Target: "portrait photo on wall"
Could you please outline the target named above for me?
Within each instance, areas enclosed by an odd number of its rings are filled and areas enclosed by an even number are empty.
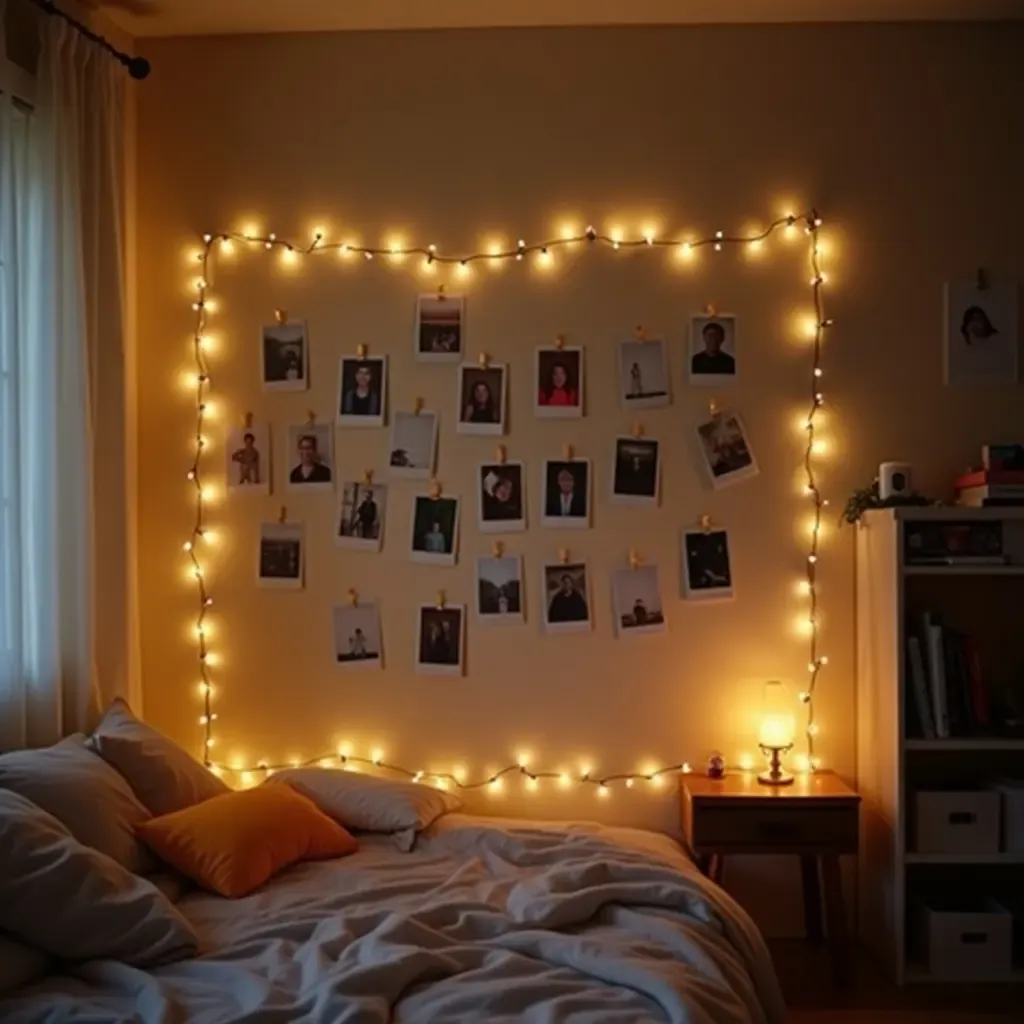
[[[415,671],[419,674],[436,675],[462,675],[464,663],[465,606],[453,606],[421,605],[418,611],[417,618]]]
[[[303,425],[293,425],[288,428],[288,465],[287,487],[294,490],[311,491],[329,491],[333,489],[333,451],[334,429],[333,424],[308,423]]]
[[[681,577],[684,598],[693,600],[729,598],[733,597],[733,588],[727,530],[697,530],[683,532]]]
[[[271,468],[270,463],[270,430],[267,424],[235,427],[228,432],[225,448],[227,489],[229,493],[242,493],[266,495],[270,493]]]
[[[624,407],[631,410],[666,407],[671,403],[666,347],[661,339],[623,341],[619,346],[619,387]]]
[[[506,403],[506,366],[497,364],[483,366],[472,364],[465,364],[459,367],[459,417],[456,432],[463,434],[499,435],[504,433],[504,426]]]
[[[504,555],[500,557],[480,557],[477,561],[477,616],[482,624],[495,625],[513,625],[524,623],[522,561],[519,556]]]
[[[544,418],[580,418],[583,414],[584,362],[583,349],[579,347],[540,347],[536,349],[535,366],[535,415]]]
[[[583,632],[591,630],[591,616],[587,567],[585,561],[572,563],[545,565],[542,570],[543,619],[544,629],[548,633],[571,632]]]
[[[383,668],[383,656],[379,607],[376,601],[360,599],[354,604],[335,605],[333,611],[333,632],[335,661],[339,666],[347,668]]]
[[[641,437],[626,437],[616,439],[613,459],[612,488],[612,501],[618,504],[657,505],[659,492],[659,441]]]
[[[545,460],[542,470],[542,525],[548,527],[574,529],[587,529],[590,524],[590,461],[583,459],[566,460]]]
[[[308,338],[305,322],[286,322],[263,326],[261,340],[261,375],[265,391],[302,391],[308,388]]]
[[[417,495],[414,499],[410,557],[413,562],[443,566],[455,566],[457,559],[459,515],[459,498],[449,496],[432,497],[427,495]]]
[[[293,589],[302,589],[304,576],[304,538],[302,524],[263,523],[260,528],[257,568],[258,582],[263,586]]]
[[[945,376],[947,385],[1013,385],[1017,383],[1019,370],[1019,327],[1018,290],[1016,282],[987,282],[982,274],[982,281],[950,281],[946,286],[945,344]]]
[[[720,411],[711,414],[708,420],[697,427],[697,437],[702,458],[713,484],[717,488],[755,476],[759,470],[748,442],[742,422],[737,414],[727,411]]]
[[[460,362],[462,357],[464,340],[465,299],[463,295],[432,294],[418,296],[414,345],[416,358],[423,361],[444,362]]]
[[[345,356],[340,361],[338,409],[337,423],[342,426],[362,426],[375,427],[384,425],[387,377],[387,359],[383,356],[360,358],[356,356]]]
[[[479,498],[478,519],[479,530],[484,533],[519,532],[526,530],[526,521],[524,481],[524,465],[520,462],[486,463],[480,466],[478,494]]]
[[[360,550],[381,551],[383,540],[388,488],[382,484],[348,481],[342,485],[340,498],[337,527],[335,538],[338,546]]]
[[[718,385],[730,383],[736,379],[737,370],[736,353],[736,318],[730,314],[710,316],[694,316],[691,321],[690,362],[690,383],[700,385]]]
[[[615,616],[616,632],[618,636],[639,635],[666,632],[666,625],[663,604],[660,591],[659,574],[656,566],[638,566],[615,571],[612,578],[612,593]]]
[[[436,413],[425,410],[417,412],[398,411],[393,414],[390,440],[389,471],[394,478],[427,479],[433,475],[435,463],[438,432],[438,417]]]

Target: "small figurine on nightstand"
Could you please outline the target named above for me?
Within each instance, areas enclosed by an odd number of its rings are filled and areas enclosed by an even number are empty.
[[[710,779],[721,779],[725,777],[725,760],[723,755],[719,751],[714,751],[708,756],[707,763],[707,774]]]

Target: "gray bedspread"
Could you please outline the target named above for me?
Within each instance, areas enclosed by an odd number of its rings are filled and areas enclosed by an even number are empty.
[[[248,898],[232,901],[193,892],[177,904],[200,933],[204,954],[196,959],[146,972],[108,961],[92,962],[39,984],[0,1004],[2,1024],[28,1022],[143,1022],[147,1024],[280,1024],[297,1022],[467,1024],[471,1022],[741,1024],[782,1022],[786,1016],[768,955],[754,924],[726,894],[703,878],[672,841],[652,833],[590,825],[550,825],[449,815],[421,836],[413,853],[400,853],[386,837],[366,837],[359,853],[347,859],[292,868]]]

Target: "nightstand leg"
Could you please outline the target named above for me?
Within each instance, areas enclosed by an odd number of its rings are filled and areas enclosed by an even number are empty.
[[[850,965],[846,918],[841,879],[839,856],[822,856],[821,866],[829,944],[832,960],[835,983],[840,986],[844,985],[848,982]]]
[[[820,943],[823,939],[822,913],[821,902],[821,886],[818,867],[818,858],[812,855],[800,855],[800,862],[806,934],[809,940],[815,943]]]

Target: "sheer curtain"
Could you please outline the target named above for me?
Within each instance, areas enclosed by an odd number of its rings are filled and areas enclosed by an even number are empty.
[[[134,697],[128,677],[132,636],[129,481],[126,404],[126,336],[124,249],[125,89],[123,71],[114,61],[55,17],[45,19],[34,109],[29,114],[3,99],[0,117],[0,360],[4,390],[0,426],[0,490],[3,512],[0,560],[0,748],[45,744],[91,725],[101,705],[117,693]]]

